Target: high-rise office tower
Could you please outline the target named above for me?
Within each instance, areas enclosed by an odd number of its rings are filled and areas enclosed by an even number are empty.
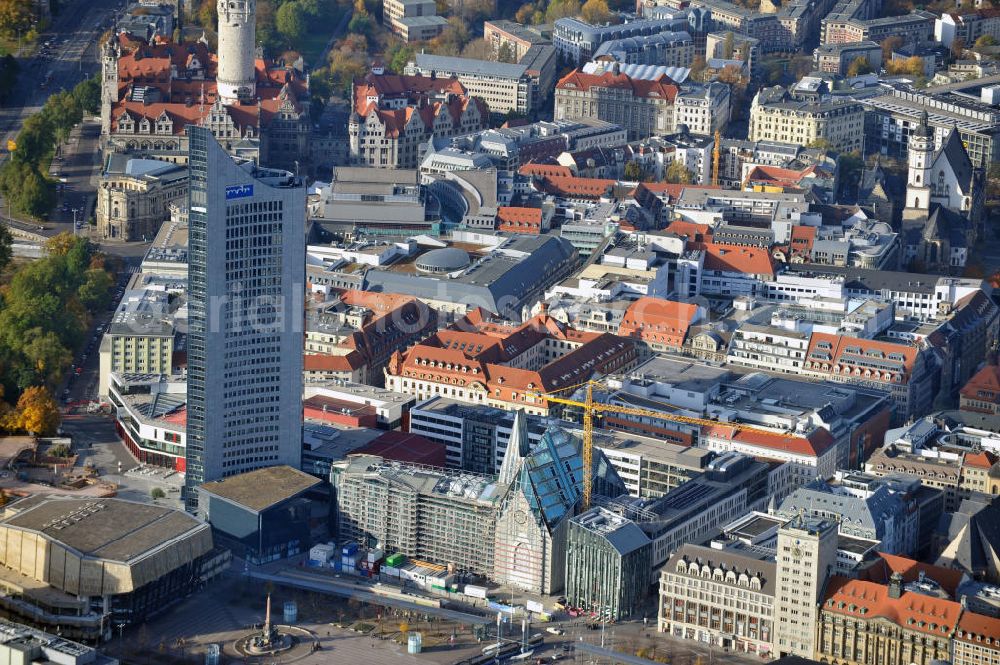
[[[836,565],[838,527],[834,521],[810,517],[797,516],[779,529],[776,556],[777,581],[774,600],[775,648],[778,656],[794,655],[806,658],[814,658],[816,628],[819,622],[819,603],[826,583]]]
[[[259,168],[251,162],[237,163],[216,141],[208,129],[191,126],[189,131],[190,202],[189,223],[189,304],[186,477],[185,500],[190,511],[197,508],[196,486],[204,482],[267,466],[286,464],[298,468],[301,454],[301,417],[303,328],[305,188],[300,178],[286,171]]]

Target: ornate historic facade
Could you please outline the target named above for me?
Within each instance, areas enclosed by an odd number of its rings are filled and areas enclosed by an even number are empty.
[[[962,608],[959,603],[914,592],[903,590],[903,577],[896,572],[887,586],[872,582],[836,577],[831,579],[825,599],[821,606],[815,656],[820,662],[841,665],[929,665],[933,660],[950,661],[951,638],[955,634]]]
[[[264,165],[294,170],[309,151],[308,79],[301,71],[249,55],[252,61],[240,65],[255,75],[254,85],[236,85],[242,93],[234,97],[221,94],[217,77],[233,53],[212,54],[204,43],[176,44],[160,38],[150,43],[123,33],[111,38],[102,49],[102,143],[105,154],[120,153],[181,163],[187,159],[186,125],[207,126],[219,142],[234,156],[257,160]]]
[[[98,184],[96,214],[98,230],[101,238],[120,241],[134,241],[153,238],[163,222],[170,218],[171,204],[185,204],[187,195],[187,169],[173,164],[156,160],[138,159],[128,159],[123,155],[113,155],[108,167]]]
[[[434,137],[448,137],[480,131],[488,127],[489,111],[484,101],[469,96],[457,79],[399,75],[374,72],[363,81],[355,84],[353,110],[349,121],[350,155],[352,164],[389,168],[416,168],[422,156],[421,147]]]

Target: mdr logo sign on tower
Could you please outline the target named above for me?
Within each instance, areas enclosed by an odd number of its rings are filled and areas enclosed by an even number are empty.
[[[252,184],[245,184],[243,185],[232,186],[226,187],[225,194],[226,200],[238,199],[243,198],[252,197],[254,193],[254,189]]]

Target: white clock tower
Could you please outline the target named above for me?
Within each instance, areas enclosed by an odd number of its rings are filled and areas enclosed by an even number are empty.
[[[919,124],[909,140],[908,151],[908,179],[905,206],[907,210],[929,211],[931,198],[931,171],[935,149],[934,132],[929,126],[927,112],[923,110]]]
[[[255,0],[218,0],[218,63],[217,84],[219,97],[227,104],[253,99],[255,91]]]

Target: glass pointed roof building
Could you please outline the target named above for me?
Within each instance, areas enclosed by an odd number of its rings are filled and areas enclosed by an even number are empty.
[[[580,500],[583,475],[582,444],[580,439],[557,427],[548,428],[539,442],[532,445],[528,439],[525,413],[519,411],[515,417],[514,429],[499,475],[498,484],[501,488],[501,501],[497,516],[494,580],[538,593],[551,594],[561,589],[564,581],[565,543],[568,519],[576,514]],[[600,449],[594,449],[593,490],[595,494],[612,497],[625,493],[625,485]]]

